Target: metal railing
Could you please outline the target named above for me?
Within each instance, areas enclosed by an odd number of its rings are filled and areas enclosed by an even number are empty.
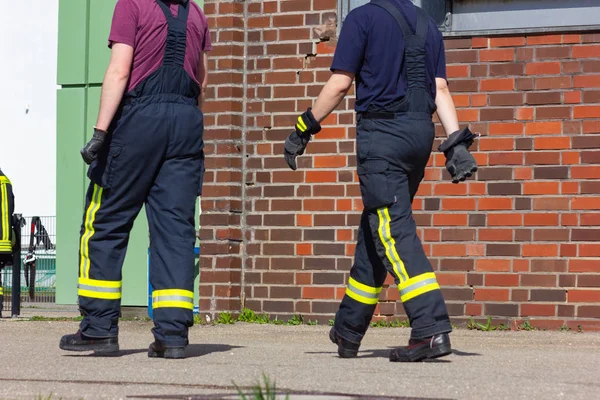
[[[40,303],[54,303],[56,292],[56,217],[39,217],[22,217],[20,225],[20,245],[16,246],[13,264],[18,263],[18,268],[8,265],[0,272],[1,282],[4,290],[3,315],[19,315],[21,306],[30,307]],[[13,275],[18,271],[18,276]]]

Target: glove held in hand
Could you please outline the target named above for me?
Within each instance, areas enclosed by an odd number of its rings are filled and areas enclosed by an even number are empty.
[[[477,164],[474,158],[468,150],[476,136],[467,128],[464,129],[453,133],[439,146],[438,150],[444,152],[446,159],[446,168],[452,177],[452,182],[457,183],[465,180],[478,170]]]
[[[284,157],[289,167],[293,170],[297,170],[296,157],[303,154],[312,136],[320,132],[321,127],[317,120],[314,117],[310,108],[308,108],[306,112],[299,116],[296,125],[295,129],[286,140],[284,147]]]
[[[472,144],[474,140],[477,136],[470,131],[468,127],[463,128],[465,129],[453,132],[438,148],[438,151],[443,152],[447,156],[448,156],[447,152],[451,149],[457,145],[462,144],[468,149]]]
[[[99,150],[101,149],[107,136],[107,132],[98,129],[94,129],[94,133],[92,138],[80,152],[85,163],[89,165],[97,158]]]
[[[321,127],[318,121],[314,117],[312,113],[312,109],[309,107],[306,112],[305,112],[299,116],[296,125],[296,131],[298,135],[306,139],[310,140],[310,136],[317,134],[321,131]]]

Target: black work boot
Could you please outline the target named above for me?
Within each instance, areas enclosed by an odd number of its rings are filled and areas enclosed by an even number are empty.
[[[416,362],[428,359],[432,359],[442,357],[451,354],[451,345],[448,333],[444,333],[423,339],[410,339],[408,347],[403,347],[392,350],[388,359],[393,362]]]
[[[166,347],[161,343],[155,340],[150,346],[148,352],[148,357],[151,358],[179,359],[185,359],[185,347]]]
[[[340,336],[337,332],[334,327],[332,327],[329,334],[329,338],[333,343],[338,345],[338,355],[342,358],[352,358],[357,356],[360,344],[354,343],[347,340]]]
[[[99,354],[119,352],[118,337],[100,338],[94,338],[83,335],[79,329],[77,333],[66,335],[61,338],[59,346],[61,350],[74,351],[93,351]]]

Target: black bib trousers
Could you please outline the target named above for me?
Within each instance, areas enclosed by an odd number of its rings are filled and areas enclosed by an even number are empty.
[[[187,21],[190,8],[189,2],[179,6],[178,16],[174,17],[164,0],[157,0],[168,22],[167,40],[162,66],[124,96],[122,105],[110,128],[110,141],[99,158],[91,164],[87,174],[91,181],[88,191],[80,239],[80,255],[78,295],[80,308],[84,316],[80,328],[85,336],[100,338],[117,336],[120,311],[123,263],[133,222],[145,203],[149,225],[152,297],[155,339],[167,346],[185,346],[188,342],[188,330],[193,324],[195,217],[195,206],[197,198],[201,193],[204,169],[203,115],[196,105],[201,88],[184,70]],[[139,285],[147,287],[145,274],[139,277]]]
[[[335,318],[335,328],[338,334],[350,342],[360,343],[369,326],[388,272],[392,274],[400,292],[400,297],[412,328],[411,338],[420,339],[451,331],[446,305],[434,272],[417,235],[416,224],[412,215],[412,202],[421,181],[432,150],[435,132],[432,116],[436,106],[426,87],[426,64],[425,45],[428,29],[428,17],[419,8],[416,30],[414,34],[398,9],[392,6],[402,28],[405,47],[404,59],[408,86],[406,96],[396,104],[385,110],[373,109],[358,115],[357,130],[357,169],[364,208],[360,223],[354,261],[345,295]]]

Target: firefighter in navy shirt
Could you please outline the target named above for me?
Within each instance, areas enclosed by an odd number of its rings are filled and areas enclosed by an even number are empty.
[[[392,274],[400,292],[400,297],[412,328],[408,346],[397,348],[390,353],[390,361],[412,362],[451,354],[449,334],[452,330],[445,302],[434,272],[417,235],[411,204],[421,181],[433,147],[435,132],[432,116],[436,111],[448,137],[437,149],[446,155],[446,166],[455,184],[465,180],[477,170],[477,164],[468,150],[476,136],[466,127],[460,131],[456,111],[447,85],[443,37],[433,21],[409,0],[375,0],[348,13],[343,25],[331,68],[333,74],[313,106],[300,116],[295,129],[287,139],[284,148],[284,156],[291,169],[296,170],[296,157],[302,155],[312,137],[320,131],[320,124],[338,105],[356,79],[357,145],[357,169],[364,208],[360,223],[355,258],[345,295],[337,312],[330,338],[337,346],[340,357],[355,357],[374,313],[387,273]]]

